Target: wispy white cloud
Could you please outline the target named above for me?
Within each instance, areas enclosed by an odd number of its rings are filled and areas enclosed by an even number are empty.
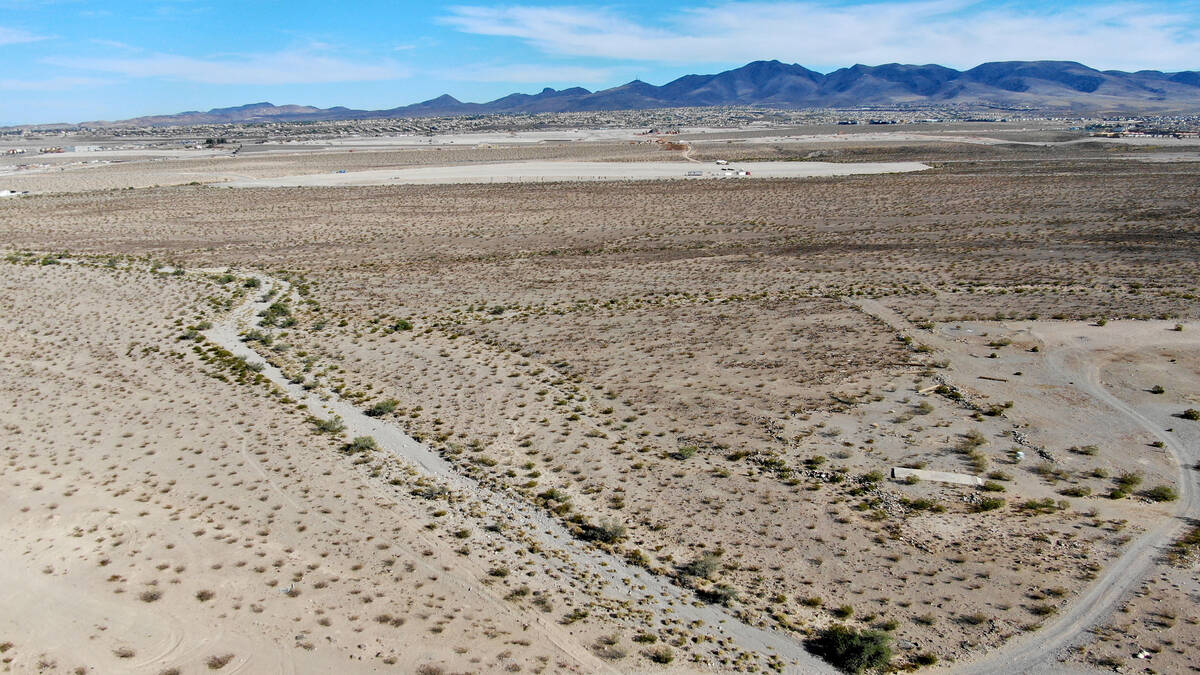
[[[554,83],[584,83],[603,82],[612,78],[613,69],[565,65],[561,66],[542,64],[510,64],[508,65],[484,65],[468,66],[444,72],[444,77],[448,79],[472,82]]]
[[[113,84],[112,80],[102,78],[82,77],[52,77],[32,80],[6,79],[0,79],[0,91],[71,91],[86,88],[98,87]]]
[[[128,51],[143,51],[140,47],[133,46],[126,43],[114,40],[95,38],[90,40],[91,43],[99,46]]]
[[[204,58],[158,53],[135,57],[103,58],[49,58],[45,62],[55,66],[109,73],[130,78],[151,78],[219,85],[264,85],[377,81],[403,78],[409,76],[409,71],[398,63],[387,60],[358,62],[305,50],[291,50],[271,53],[228,55]]]
[[[896,62],[941,64],[962,67],[990,60],[1047,59],[1076,60],[1102,68],[1200,68],[1200,26],[1194,1],[1168,4],[1124,3],[1064,6],[1048,3],[1032,6],[965,0],[907,0],[899,2],[726,2],[680,11],[657,22],[638,20],[612,10],[573,6],[452,6],[442,22],[466,33],[516,38],[548,54],[668,63],[726,63],[763,58],[794,61],[815,67]]]
[[[44,36],[37,35],[23,30],[0,27],[0,46],[35,42],[48,39]]]

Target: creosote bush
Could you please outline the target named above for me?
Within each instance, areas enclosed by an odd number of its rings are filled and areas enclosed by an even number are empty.
[[[711,578],[720,567],[721,555],[715,552],[705,552],[699,557],[679,567],[679,571],[682,575],[703,578]]]
[[[319,432],[326,433],[338,433],[344,430],[345,426],[343,420],[338,416],[329,419],[325,419],[314,417],[309,418],[310,422],[316,427]]]
[[[606,519],[597,524],[585,524],[582,528],[581,537],[586,540],[612,544],[619,541],[626,536],[627,530],[625,525],[617,521],[610,519]]]
[[[396,399],[388,399],[376,403],[364,412],[367,416],[374,417],[380,417],[395,411],[399,403]]]
[[[1156,502],[1163,502],[1176,501],[1179,495],[1173,487],[1166,485],[1158,485],[1145,491],[1145,496],[1149,499]]]
[[[889,664],[892,654],[890,636],[881,631],[873,630],[859,631],[843,625],[833,625],[823,630],[806,644],[809,650],[844,672],[857,674],[869,669],[884,668]]]
[[[345,446],[345,451],[348,453],[366,452],[377,448],[377,442],[373,437],[367,436],[358,436]]]

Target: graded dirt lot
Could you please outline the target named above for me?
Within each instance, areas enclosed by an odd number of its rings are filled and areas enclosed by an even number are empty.
[[[692,178],[697,180],[725,179],[720,166],[704,166],[704,170],[696,170],[696,164],[680,162],[597,162],[531,161],[494,164],[411,169],[388,169],[289,176],[276,178],[232,181],[227,186],[242,188],[265,187],[303,187],[408,184],[438,184],[639,180]],[[840,163],[814,162],[745,162],[729,167],[729,179],[819,177],[906,172],[926,170],[929,166],[916,162],[878,162]]]
[[[1200,423],[1184,415],[1200,402],[1200,162],[1140,162],[1141,154],[1016,134],[1017,144],[859,138],[823,161],[913,161],[932,167],[916,173],[728,180],[270,187],[182,186],[95,191],[93,185],[167,184],[141,163],[78,169],[87,182],[0,202],[2,399],[4,578],[23,589],[0,633],[13,672],[38,668],[192,672],[227,654],[247,672],[331,669],[448,672],[744,671],[753,668],[814,672],[802,641],[835,622],[892,635],[895,666],[981,673],[1134,667],[1143,648],[1161,673],[1194,665],[1194,552],[1164,557],[1199,512]],[[486,161],[613,159],[649,165],[674,151],[592,140],[575,146],[320,153],[220,159],[255,179],[337,170],[386,171],[430,155],[486,176]],[[825,139],[768,139],[740,149],[784,158],[832,151]],[[982,486],[891,479],[894,466],[979,477]],[[726,151],[688,139],[694,159]],[[55,619],[78,604],[69,625]]]

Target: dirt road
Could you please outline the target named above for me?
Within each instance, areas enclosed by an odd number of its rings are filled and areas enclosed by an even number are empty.
[[[560,562],[556,571],[571,578],[582,575],[599,580],[607,597],[618,600],[632,600],[639,610],[652,613],[655,624],[665,620],[701,623],[693,630],[717,640],[730,639],[741,649],[764,657],[775,656],[783,663],[785,673],[835,673],[831,667],[807,652],[801,643],[782,633],[747,625],[721,606],[699,603],[689,592],[652,573],[579,541],[555,519],[530,505],[484,487],[462,475],[432,449],[407,435],[397,426],[381,419],[367,416],[356,407],[336,397],[324,398],[295,384],[239,338],[241,332],[257,323],[257,316],[272,300],[262,300],[274,289],[280,298],[292,294],[287,283],[264,275],[246,275],[259,278],[262,290],[205,333],[207,339],[252,363],[262,363],[261,373],[314,413],[342,417],[347,437],[372,436],[381,450],[395,453],[425,474],[443,481],[448,488],[472,494],[489,515],[536,539],[540,546]]]
[[[1168,329],[1166,322],[1124,322],[1106,326],[1100,343],[1084,341],[1068,325],[1051,322],[1030,322],[1029,332],[1043,345],[1044,364],[1061,384],[1073,386],[1162,442],[1178,468],[1179,498],[1172,518],[1161,519],[1137,539],[1128,544],[1121,556],[1110,564],[1090,588],[1053,621],[1036,631],[1014,639],[976,662],[945,670],[960,675],[1003,675],[1021,673],[1075,672],[1058,662],[1059,654],[1088,638],[1088,630],[1107,619],[1126,595],[1138,588],[1154,564],[1159,551],[1181,533],[1184,526],[1183,517],[1200,517],[1200,494],[1192,468],[1200,459],[1200,430],[1180,423],[1164,410],[1142,410],[1117,396],[1101,379],[1102,370],[1115,351],[1143,349],[1162,343],[1180,343],[1188,339]],[[949,341],[916,329],[905,318],[873,299],[854,299],[851,303],[895,330],[914,336],[938,350],[946,351]],[[961,372],[966,377],[979,376],[975,372]],[[970,364],[958,364],[971,371]]]

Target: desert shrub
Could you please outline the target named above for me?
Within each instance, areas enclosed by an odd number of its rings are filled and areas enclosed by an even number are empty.
[[[1155,502],[1174,501],[1178,500],[1178,494],[1174,488],[1168,485],[1158,485],[1145,491],[1145,496]]]
[[[983,498],[975,507],[975,510],[979,512],[989,511],[998,509],[1004,506],[1005,500],[1001,498],[993,497]]]
[[[564,616],[559,622],[563,625],[570,625],[589,616],[589,612],[581,608],[576,608]]]
[[[988,616],[981,613],[974,613],[972,614],[961,615],[957,618],[959,622],[966,625],[979,625],[988,621]]]
[[[399,402],[394,399],[387,399],[376,403],[364,412],[367,416],[374,417],[380,417],[395,411]]]
[[[945,384],[936,386],[935,393],[957,401],[962,400],[963,396],[958,390]]]
[[[695,446],[684,446],[671,453],[671,457],[680,461],[688,459],[695,455],[699,448]]]
[[[1194,409],[1187,409],[1180,415],[1184,419],[1194,421],[1200,420],[1200,410]]]
[[[1059,490],[1059,493],[1065,496],[1074,497],[1085,497],[1092,494],[1092,488],[1085,486],[1072,486]]]
[[[945,507],[935,500],[926,498],[920,498],[911,500],[906,498],[900,498],[901,505],[913,510],[926,510],[938,513],[945,511]]]
[[[713,552],[705,552],[699,557],[691,561],[680,566],[679,571],[682,575],[704,578],[710,578],[720,567],[721,557],[719,553]]]
[[[278,325],[286,327],[288,325],[294,324],[294,318],[289,324],[288,320],[291,319],[291,310],[285,302],[277,301],[269,305],[267,309],[263,310],[259,315],[262,319],[261,324],[264,326],[274,326]]]
[[[1148,391],[1156,395],[1165,393],[1165,388],[1160,385],[1155,385]]]
[[[674,659],[674,652],[667,645],[662,645],[646,650],[644,653],[647,658],[652,661],[659,664],[670,664]]]
[[[622,647],[619,646],[620,640],[620,636],[616,633],[599,636],[593,646],[593,651],[603,658],[610,659],[617,659],[622,658],[627,655],[627,651]]]
[[[850,617],[853,613],[853,608],[849,605],[842,605],[832,610],[832,613],[837,617],[843,619]]]
[[[1121,489],[1127,492],[1141,483],[1143,479],[1140,473],[1126,472],[1116,478],[1116,483]]]
[[[727,606],[738,599],[738,594],[736,589],[727,584],[716,584],[709,588],[697,591],[697,594],[700,599],[711,604],[718,604]]]
[[[870,630],[859,631],[843,625],[833,625],[823,630],[813,639],[808,642],[809,650],[844,672],[860,674],[865,670],[886,667],[891,659],[891,637],[882,631]]]
[[[1053,513],[1060,509],[1060,504],[1058,504],[1051,498],[1048,497],[1040,500],[1033,499],[1022,502],[1016,507],[1025,512],[1045,514],[1049,513]]]
[[[1200,549],[1200,523],[1189,528],[1180,538],[1173,542],[1167,553],[1166,558],[1171,565],[1185,565]]]
[[[627,529],[625,525],[617,521],[610,519],[606,519],[597,524],[586,524],[582,526],[581,537],[588,541],[594,541],[604,543],[615,543],[626,537]]]
[[[980,487],[982,491],[989,492],[1002,492],[1006,490],[1004,486],[997,482],[991,481],[985,481]]]
[[[333,418],[325,419],[310,416],[309,421],[316,427],[319,432],[326,433],[338,433],[344,430],[345,426],[343,420],[338,416],[334,416]]]
[[[377,442],[373,437],[367,436],[358,436],[345,446],[346,453],[355,453],[373,450],[377,448]]]
[[[987,443],[986,437],[982,433],[977,430],[971,430],[962,435],[962,439],[959,446],[960,451],[964,451],[977,448]]]

